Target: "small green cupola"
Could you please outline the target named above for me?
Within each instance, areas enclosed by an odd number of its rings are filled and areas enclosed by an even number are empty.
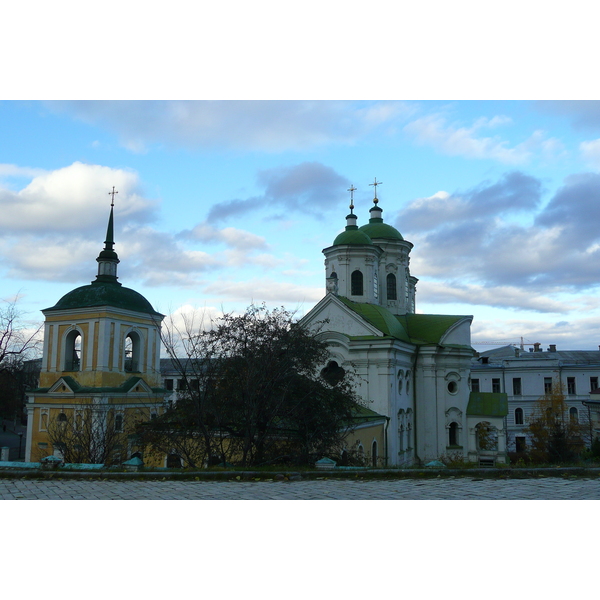
[[[346,217],[347,224],[344,231],[336,237],[333,243],[334,246],[343,245],[372,245],[373,243],[369,236],[362,232],[357,225],[357,217],[353,212],[354,207],[353,200],[353,191],[357,190],[353,186],[347,191],[351,191],[350,213]]]

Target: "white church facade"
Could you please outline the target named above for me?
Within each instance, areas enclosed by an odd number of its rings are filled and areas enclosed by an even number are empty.
[[[381,208],[376,193],[368,224],[359,227],[352,202],[345,230],[325,249],[326,295],[303,319],[303,323],[318,330],[330,349],[332,364],[355,372],[359,394],[369,409],[387,418],[381,466],[407,466],[444,458],[491,464],[506,462],[504,419],[507,412],[506,395],[501,393],[471,393],[470,384],[471,362],[474,352],[471,346],[471,316],[429,315],[416,313],[415,296],[417,279],[411,275],[409,265],[413,244],[403,238],[399,231],[383,221]],[[361,445],[369,449],[372,440],[360,439]]]

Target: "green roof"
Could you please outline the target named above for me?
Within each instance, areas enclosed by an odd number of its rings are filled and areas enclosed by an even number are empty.
[[[154,310],[149,301],[136,291],[124,287],[116,281],[101,281],[97,280],[88,285],[77,288],[66,294],[52,307],[44,310],[52,311],[57,310],[67,310],[92,307],[108,306],[154,315],[163,316]]]
[[[357,226],[347,226],[344,232],[340,233],[334,240],[333,245],[373,245],[373,243],[369,236],[359,230]]]
[[[360,303],[354,302],[342,296],[337,298],[375,327],[385,335],[391,337],[407,342],[411,342],[410,338],[404,327],[392,313],[387,309],[378,305],[367,303]]]
[[[360,227],[360,230],[366,234],[372,239],[382,239],[403,240],[403,238],[399,231],[390,225],[384,223],[382,218],[370,218],[369,223]]]
[[[129,392],[137,384],[144,379],[138,376],[128,378],[124,383],[119,386],[113,387],[102,387],[82,386],[76,379],[71,376],[62,376],[62,378],[76,394],[96,394],[100,393],[105,394],[121,394]],[[47,393],[52,388],[40,388],[33,390],[33,393]],[[168,390],[161,388],[151,388],[153,393],[163,393]]]
[[[486,416],[503,417],[508,414],[508,402],[506,393],[471,392],[469,397],[469,401],[467,409],[467,415],[476,416]]]
[[[464,318],[464,316],[440,315],[409,314],[398,316],[393,314],[386,308],[375,304],[355,302],[338,295],[338,299],[380,331],[386,336],[417,345],[432,345],[439,344],[442,338],[450,327]],[[464,346],[456,346],[462,348]]]

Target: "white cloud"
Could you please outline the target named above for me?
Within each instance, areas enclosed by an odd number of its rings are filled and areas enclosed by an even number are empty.
[[[582,157],[586,163],[590,166],[595,169],[600,170],[600,139],[594,140],[581,142],[579,147]]]
[[[248,304],[252,302],[259,303],[263,301],[281,303],[318,302],[323,296],[323,287],[313,288],[287,282],[281,282],[266,278],[264,279],[255,279],[248,281],[229,281],[219,280],[204,286],[204,293],[208,295],[214,295],[220,298],[224,298]]]
[[[115,186],[118,191],[115,203],[115,212],[122,221],[135,217],[136,222],[147,220],[152,216],[154,203],[146,199],[140,194],[138,176],[134,172],[97,165],[89,165],[76,162],[69,166],[40,174],[35,170],[29,171],[33,178],[24,188],[16,192],[0,188],[0,228],[11,234],[18,232],[34,232],[46,234],[53,232],[76,232],[75,234],[98,229],[99,224],[107,221],[110,205],[109,191]],[[21,174],[29,170],[25,169]]]
[[[188,147],[230,148],[258,150],[270,152],[305,149],[327,143],[350,144],[378,128],[408,114],[412,110],[401,102],[358,103],[341,101],[103,101],[76,101],[72,102],[54,102],[47,104],[55,111],[66,112],[83,121],[100,124],[116,132],[124,146],[135,152],[142,152],[151,144],[164,144]]]
[[[447,124],[446,120],[441,114],[432,114],[415,120],[409,123],[404,127],[404,131],[414,138],[419,144],[431,146],[443,153],[453,156],[464,156],[468,158],[496,160],[505,164],[517,165],[528,162],[536,150],[543,147],[545,152],[558,148],[559,142],[555,140],[547,140],[544,132],[536,131],[525,141],[510,148],[509,142],[497,137],[485,137],[481,136],[481,130],[494,129],[512,123],[511,118],[501,115],[490,118],[480,117],[469,127],[451,125]]]

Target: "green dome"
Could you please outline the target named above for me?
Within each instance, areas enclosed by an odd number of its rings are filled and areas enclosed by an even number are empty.
[[[393,227],[383,222],[383,219],[379,218],[371,218],[367,224],[360,227],[359,231],[363,232],[368,235],[372,239],[382,239],[403,240],[403,238],[399,231]]]
[[[345,231],[339,234],[334,240],[333,245],[372,245],[373,243],[369,236],[360,230],[359,230],[357,226],[347,226]]]
[[[56,305],[46,310],[65,310],[92,307],[108,306],[138,312],[154,315],[160,315],[142,295],[131,289],[123,287],[117,281],[94,281],[89,285],[83,286],[70,291],[58,301]]]

